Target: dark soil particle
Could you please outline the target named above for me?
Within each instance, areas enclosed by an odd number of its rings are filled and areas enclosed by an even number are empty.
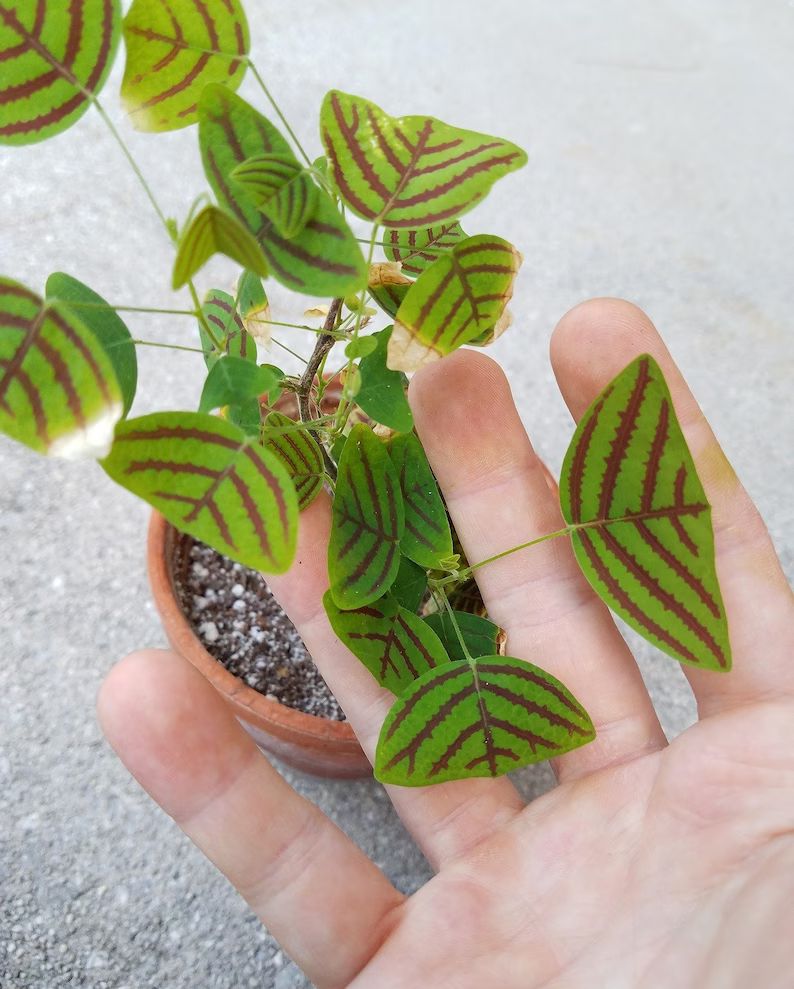
[[[183,573],[175,575],[175,586],[184,611],[194,630],[210,654],[253,689],[292,708],[337,721],[346,720],[343,712],[316,667],[297,631],[273,596],[260,574],[232,561],[200,542],[193,542],[189,554],[189,562]]]

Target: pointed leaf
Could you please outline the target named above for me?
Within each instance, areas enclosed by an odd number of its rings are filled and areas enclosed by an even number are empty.
[[[259,241],[275,277],[293,291],[314,295],[344,296],[360,289],[366,276],[366,265],[359,245],[328,194],[318,189],[316,211],[298,236],[290,240],[280,234],[271,220],[260,212],[242,184],[233,177],[234,169],[248,159],[265,154],[291,155],[291,148],[273,124],[242,99],[222,86],[209,86],[203,91],[199,107],[199,136],[205,172],[218,201],[246,224]]]
[[[407,557],[402,555],[397,575],[391,588],[391,593],[396,599],[400,606],[413,613],[418,613],[427,592],[428,581],[426,571]]]
[[[280,412],[274,411],[269,414],[265,421],[266,430],[263,445],[276,456],[286,469],[294,484],[298,498],[299,510],[303,511],[310,505],[323,488],[325,475],[325,469],[321,449],[311,433],[306,428],[299,428],[295,421]]]
[[[389,347],[388,367],[411,372],[507,322],[506,306],[512,296],[515,278],[521,263],[521,256],[508,242],[491,235],[478,235],[461,242],[448,254],[442,256],[424,272],[409,290],[398,311]]]
[[[465,612],[455,611],[455,619],[470,655],[475,659],[485,656],[492,656],[499,653],[503,637],[501,629],[487,618]],[[461,646],[459,638],[450,616],[445,610],[428,615],[424,620],[436,632],[452,661],[463,661],[467,658]]]
[[[400,693],[427,670],[449,663],[449,659],[437,635],[419,616],[401,607],[391,593],[368,605],[352,610],[343,611],[337,607],[330,592],[324,595],[325,609],[332,627],[339,638],[367,668],[380,685],[396,694]]]
[[[369,272],[368,285],[369,293],[382,310],[393,318],[398,311],[413,282],[403,274],[398,264],[393,262],[371,264]]]
[[[257,350],[255,342],[245,329],[241,318],[236,309],[234,301],[229,294],[217,289],[208,292],[202,304],[202,312],[214,335],[221,342],[224,354],[240,358],[255,364],[257,360]],[[210,370],[222,355],[213,350],[214,345],[201,322],[199,322],[199,333],[206,365]]]
[[[0,144],[22,145],[38,142],[66,130],[82,116],[90,104],[91,96],[99,93],[108,75],[120,38],[121,12],[120,0],[74,0],[70,3],[47,3],[43,0],[0,0],[0,64],[3,70],[0,85]]]
[[[386,365],[387,348],[392,328],[388,327],[369,338],[377,341],[376,349],[372,353],[361,359],[359,366],[361,385],[356,397],[356,403],[373,420],[400,432],[409,432],[413,427],[413,417],[406,396],[406,380],[402,373],[390,370]]]
[[[222,356],[211,368],[204,385],[198,411],[203,414],[226,405],[239,405],[250,399],[256,399],[276,385],[280,378],[273,368],[267,365],[259,366],[242,358],[233,356]]]
[[[233,216],[213,206],[207,206],[194,218],[180,240],[174,266],[172,282],[174,290],[185,285],[193,276],[215,253],[221,253],[264,278],[268,275],[267,264],[260,246],[246,227]]]
[[[248,334],[256,341],[266,346],[271,340],[270,307],[268,298],[261,280],[257,274],[246,270],[241,276],[238,282],[236,307],[242,319],[243,325]]]
[[[398,476],[405,509],[405,527],[400,546],[402,553],[427,569],[445,569],[445,563],[453,554],[452,537],[448,517],[438,486],[418,437],[413,433],[406,433],[394,437],[389,445],[389,454]]]
[[[336,605],[344,609],[360,607],[378,599],[389,589],[398,572],[400,560],[399,543],[404,531],[404,513],[397,475],[385,448],[366,424],[358,424],[351,430],[341,454],[333,507],[328,559],[331,594]]]
[[[389,233],[390,246],[385,249],[385,253],[392,261],[400,262],[405,273],[418,276],[437,260],[439,256],[455,247],[457,243],[467,238],[459,222],[455,222],[422,229],[392,229]]]
[[[129,330],[118,314],[106,302],[103,298],[81,282],[65,273],[57,272],[49,276],[45,289],[48,304],[61,303],[61,308],[68,307],[96,337],[104,348],[112,366],[119,385],[123,402],[123,416],[129,412],[136,393],[137,381],[137,359],[136,350]]]
[[[231,90],[238,87],[245,73],[249,41],[248,26],[239,0],[180,0],[176,3],[165,0],[135,0],[124,20],[124,34],[127,51],[127,60],[121,94],[136,129],[147,131],[166,131],[184,127],[196,122],[198,101],[205,86],[212,83],[221,83]]]
[[[234,425],[216,416],[179,412],[163,412],[125,421],[118,426],[112,451],[101,464],[111,478],[152,505],[174,525],[248,567],[271,573],[284,572],[292,562],[296,541],[298,512],[296,492],[285,470],[273,454],[259,446]]]
[[[0,431],[39,452],[71,459],[104,456],[111,444],[114,425],[122,414],[122,395],[112,364],[103,344],[72,310],[47,303],[24,286],[9,279],[0,278]]]
[[[520,148],[504,140],[450,126],[431,117],[413,116],[394,119],[369,100],[332,90],[324,100],[320,118],[323,143],[329,162],[332,179],[342,199],[356,214],[383,226],[413,228],[437,225],[459,217],[483,199],[498,178],[523,166],[528,158]]]
[[[711,511],[673,407],[672,399],[660,369],[651,356],[642,354],[612,381],[581,419],[564,461],[560,486],[561,508],[568,524],[586,526],[571,534],[576,556],[589,582],[606,603],[645,638],[676,659],[706,668],[729,670],[731,661],[727,622],[715,569]]]
[[[261,155],[248,159],[234,169],[232,177],[243,186],[258,209],[273,221],[277,231],[290,240],[301,232],[316,211],[319,192],[308,171],[290,153]]]
[[[473,667],[466,663],[455,662],[432,669],[414,681],[392,707],[383,724],[377,748],[375,774],[382,783],[417,786],[463,778],[502,775],[528,764],[563,754],[594,739],[594,727],[582,706],[558,680],[539,668],[515,658],[492,656],[478,658]]]

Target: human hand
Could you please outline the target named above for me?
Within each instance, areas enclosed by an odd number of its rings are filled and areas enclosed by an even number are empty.
[[[713,512],[718,570],[729,622],[735,668],[727,676],[683,667],[698,702],[700,721],[668,746],[634,660],[607,611],[583,579],[567,541],[557,540],[514,554],[477,571],[489,616],[507,631],[509,654],[535,662],[561,679],[586,706],[598,731],[596,741],[554,762],[560,786],[526,808],[509,780],[467,780],[424,789],[391,789],[394,804],[437,873],[412,897],[404,898],[358,848],[270,767],[209,683],[173,653],[137,652],[115,667],[100,692],[99,713],[106,735],[132,773],[239,890],[281,944],[321,989],[512,989],[596,987],[611,989],[790,987],[794,957],[794,603],[763,524],[649,320],[629,304],[601,299],[573,309],[555,331],[551,357],[562,393],[577,419],[609,380],[642,351],[659,361]],[[478,560],[563,525],[558,505],[521,425],[502,373],[490,359],[465,351],[422,371],[409,391],[418,429],[470,561]],[[302,517],[297,562],[289,574],[269,580],[371,756],[391,699],[334,636],[322,607],[330,516],[328,500],[320,497]]]

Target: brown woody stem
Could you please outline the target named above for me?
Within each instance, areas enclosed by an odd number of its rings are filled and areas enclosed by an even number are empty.
[[[343,301],[343,298],[335,298],[331,304],[320,335],[317,339],[314,350],[296,388],[300,418],[303,423],[311,422],[310,395],[315,378],[323,362],[337,340],[333,332],[336,328]],[[327,450],[320,434],[315,430],[311,430],[322,451],[326,470],[333,481],[337,479],[337,469]]]

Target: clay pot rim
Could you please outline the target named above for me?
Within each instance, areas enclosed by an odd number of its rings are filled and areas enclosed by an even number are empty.
[[[337,721],[300,711],[267,697],[250,687],[229,671],[207,651],[192,628],[179,603],[174,589],[168,549],[169,531],[178,532],[159,512],[153,511],[150,518],[147,539],[147,553],[149,577],[156,606],[173,646],[193,664],[213,685],[216,689],[237,707],[243,708],[253,723],[267,730],[271,727],[302,735],[306,738],[334,743],[346,742],[359,745],[349,721]]]

